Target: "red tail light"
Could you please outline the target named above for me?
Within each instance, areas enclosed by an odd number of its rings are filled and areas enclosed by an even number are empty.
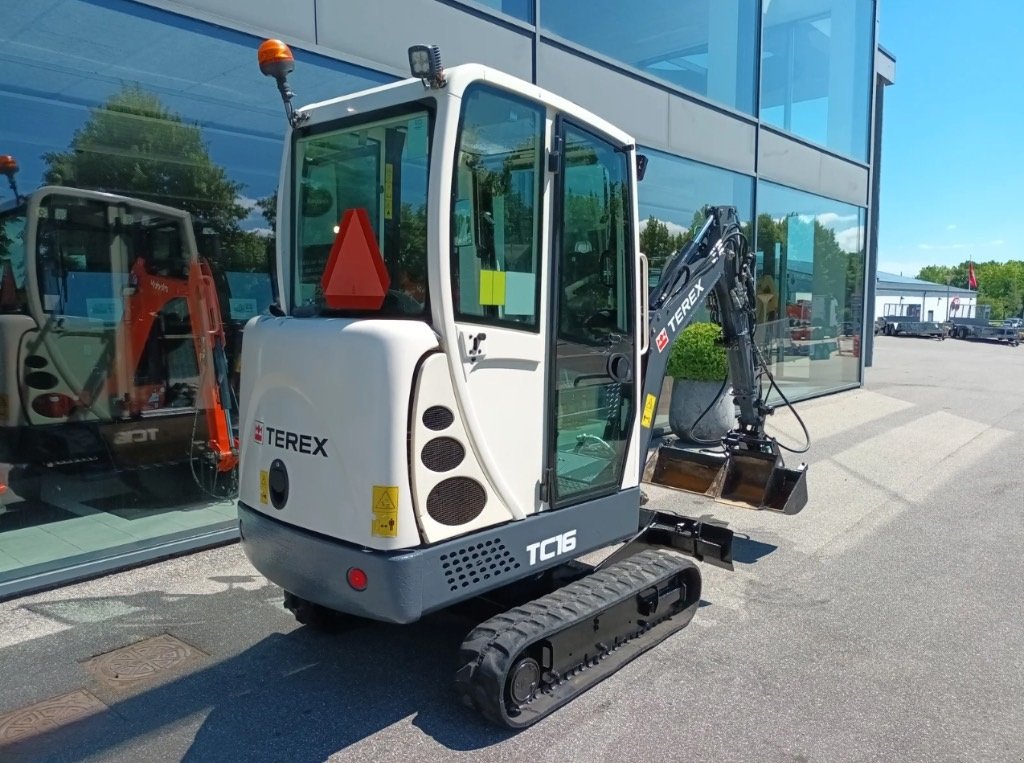
[[[41,416],[49,418],[65,418],[75,409],[76,403],[74,399],[62,393],[47,393],[34,398],[32,402],[32,409]]]
[[[352,588],[358,591],[362,591],[365,590],[368,584],[368,579],[366,573],[361,569],[353,567],[347,571],[347,581]]]

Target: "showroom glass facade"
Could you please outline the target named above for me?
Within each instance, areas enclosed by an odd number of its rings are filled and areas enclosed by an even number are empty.
[[[758,256],[760,342],[786,395],[795,400],[859,383],[868,190],[821,192],[826,173],[805,157],[826,154],[867,178],[875,9],[872,0],[658,0],[636,9],[602,0],[582,6],[568,0],[377,0],[364,9],[368,19],[387,17],[394,29],[368,22],[338,32],[336,5],[295,0],[286,19],[248,0],[8,0],[0,30],[6,61],[0,72],[0,152],[16,158],[18,200],[0,183],[0,594],[113,559],[138,560],[231,538],[236,529],[234,472],[227,458],[216,468],[217,426],[235,424],[242,327],[251,316],[266,312],[273,299],[274,202],[285,121],[277,91],[256,67],[255,50],[262,36],[281,36],[295,51],[297,103],[308,103],[404,77],[406,46],[422,41],[441,43],[446,64],[478,59],[546,85],[634,131],[650,163],[638,193],[642,243],[655,273],[668,252],[700,219],[701,206],[735,204]],[[762,168],[755,137],[763,128],[800,139],[804,169],[781,178]],[[195,347],[199,331],[219,338],[229,392],[216,395],[215,371]],[[594,77],[558,80],[566,58],[591,68]],[[196,316],[218,315],[209,327]]]

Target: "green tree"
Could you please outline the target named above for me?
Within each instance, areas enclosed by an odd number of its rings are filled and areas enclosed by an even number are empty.
[[[163,104],[157,96],[134,84],[125,86],[92,112],[87,122],[75,132],[67,151],[46,153],[43,157],[47,164],[43,179],[50,184],[96,189],[171,206],[188,212],[196,223],[213,228],[220,239],[219,252],[215,265],[223,270],[267,271],[268,249],[266,239],[252,232],[242,230],[239,224],[248,212],[238,201],[243,185],[231,180],[224,168],[212,161],[199,126],[187,123]]]
[[[43,178],[49,183],[97,189],[169,205],[189,212],[196,219],[212,225],[221,233],[235,229],[247,210],[236,201],[243,186],[230,180],[225,170],[211,160],[199,126],[186,123],[162,104],[158,97],[135,84],[126,86],[112,96],[100,107],[92,110],[90,118],[74,135],[67,151],[43,154],[48,165]]]
[[[997,320],[1012,316],[1024,316],[1024,261],[1011,260],[1003,263],[992,261],[974,263],[975,273],[977,281],[977,299],[979,305],[990,307],[992,318]],[[957,265],[933,265],[922,268],[917,275],[919,279],[940,284],[947,284],[959,288],[969,288],[969,275],[970,261],[965,261]]]

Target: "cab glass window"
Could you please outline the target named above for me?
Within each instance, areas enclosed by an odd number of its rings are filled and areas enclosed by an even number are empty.
[[[386,117],[336,124],[299,138],[296,145],[295,233],[297,245],[294,277],[296,304],[304,313],[329,311],[322,294],[321,281],[333,243],[347,212],[355,209],[365,212],[388,273],[389,285],[382,307],[373,315],[422,316],[427,310],[427,191],[431,113],[419,106]]]
[[[464,96],[456,163],[451,228],[452,289],[457,319],[535,330],[538,324],[540,255],[539,248],[542,169],[545,117],[544,109],[516,96],[485,87],[475,87]]]

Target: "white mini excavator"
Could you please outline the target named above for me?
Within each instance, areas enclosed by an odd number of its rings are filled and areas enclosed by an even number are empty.
[[[733,207],[708,207],[702,227],[649,288],[646,258],[639,251],[637,187],[647,163],[628,134],[566,99],[484,65],[468,64],[444,70],[437,46],[412,46],[408,79],[296,109],[287,77],[295,66],[290,49],[278,40],[260,45],[259,67],[277,82],[289,124],[277,193],[277,303],[245,327],[241,368],[239,517],[242,547],[255,568],[285,591],[285,605],[301,623],[321,624],[339,617],[402,623],[469,601],[513,602],[471,631],[462,644],[453,682],[462,701],[502,727],[523,728],[538,721],[690,622],[700,601],[701,576],[693,559],[732,567],[732,532],[719,524],[644,509],[641,486],[646,469],[668,485],[732,505],[793,514],[806,504],[806,467],[788,469],[763,423],[771,411],[761,390],[770,373],[754,340],[756,266]],[[714,452],[662,447],[651,458],[652,428],[672,342],[702,306],[722,328],[738,421]],[[586,566],[578,557],[611,549],[600,564]]]

